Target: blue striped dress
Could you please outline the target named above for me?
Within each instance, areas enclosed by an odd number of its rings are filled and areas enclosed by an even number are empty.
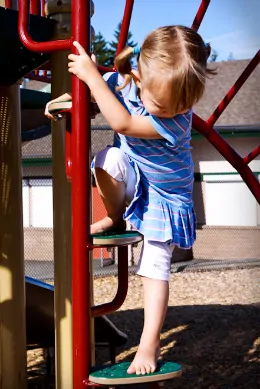
[[[161,118],[148,114],[137,94],[137,89],[134,83],[118,93],[114,88],[122,83],[124,79],[117,73],[107,73],[103,76],[111,90],[131,115],[147,115],[153,126],[164,139],[146,139],[134,138],[116,133],[115,137],[114,146],[119,147],[128,157],[137,174],[137,181],[134,198],[125,211],[124,218],[147,239],[176,245],[181,248],[187,249],[192,246],[196,237],[196,218],[193,206],[192,196],[194,176],[194,167],[191,155],[190,139],[191,133],[192,111],[170,118]]]

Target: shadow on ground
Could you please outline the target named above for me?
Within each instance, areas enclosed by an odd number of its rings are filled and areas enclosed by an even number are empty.
[[[260,305],[204,305],[202,306],[178,306],[169,308],[162,334],[162,347],[164,359],[180,363],[183,368],[183,376],[175,381],[169,381],[163,386],[168,389],[246,389],[260,389]],[[128,311],[119,311],[109,316],[117,327],[128,335],[128,342],[123,350],[118,350],[119,361],[131,361],[135,352],[135,348],[138,344],[143,318],[143,310],[130,310]],[[107,350],[98,350],[96,363],[102,363],[107,362],[108,358]],[[146,387],[134,385],[140,389]],[[130,386],[121,386],[125,388]]]

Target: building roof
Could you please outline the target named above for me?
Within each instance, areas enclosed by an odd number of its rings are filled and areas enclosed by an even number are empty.
[[[217,121],[215,125],[230,125],[234,126],[241,125],[254,125],[260,123],[260,70],[260,66],[259,64],[249,77]],[[236,61],[229,61],[210,64],[210,67],[216,67],[217,75],[207,80],[205,92],[201,100],[194,108],[194,112],[204,119],[207,119],[213,112],[247,66],[251,60],[238,60]]]
[[[247,128],[257,130],[259,135],[260,117],[260,65],[258,65],[254,71],[217,121],[216,126],[224,126],[226,132],[231,127],[231,133],[241,132],[241,128],[243,129]],[[250,60],[238,60],[236,61],[230,61],[214,63],[209,64],[210,67],[214,67],[217,71],[217,75],[207,80],[204,96],[194,108],[194,112],[206,120],[218,105],[250,62]],[[23,157],[28,158],[33,157],[47,157],[51,156],[51,136],[28,143],[23,149]],[[106,129],[102,130],[92,131],[92,150],[93,154],[112,142],[113,138],[113,132]],[[98,114],[92,121],[92,126],[106,126],[107,124],[102,114]],[[46,84],[31,81],[27,85],[27,89],[42,89]]]

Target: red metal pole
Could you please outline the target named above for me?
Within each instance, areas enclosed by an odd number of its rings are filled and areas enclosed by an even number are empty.
[[[24,46],[28,49],[35,52],[51,52],[71,49],[71,40],[61,40],[46,42],[36,42],[32,40],[28,32],[28,23],[29,5],[28,0],[18,0],[19,11],[18,22],[18,30],[20,39]]]
[[[119,40],[117,48],[116,55],[118,55],[123,49],[126,46],[129,29],[132,13],[133,8],[134,4],[134,0],[126,0],[126,2],[124,12],[121,29],[120,32]]]
[[[72,320],[73,342],[73,389],[79,389],[84,387],[83,382],[88,378],[91,364],[90,323],[90,283],[89,250],[86,246],[90,244],[89,228],[90,224],[90,208],[89,203],[91,186],[90,167],[90,146],[91,142],[90,133],[90,95],[87,86],[76,77],[72,75],[72,98],[73,102],[72,111],[72,157],[73,161],[72,172]],[[72,0],[72,38],[76,40],[90,53],[90,0]],[[76,54],[77,50],[73,47],[72,51]]]
[[[251,152],[245,157],[243,159],[244,163],[248,165],[251,161],[255,159],[259,154],[260,156],[260,145],[258,146]]]
[[[41,0],[41,16],[46,16],[45,11],[45,0]]]
[[[36,15],[40,15],[40,0],[30,0],[30,13]]]
[[[243,72],[232,87],[216,109],[206,122],[212,127],[217,120],[223,112],[234,97],[257,66],[260,62],[260,50],[259,50]]]
[[[202,0],[200,6],[193,22],[191,28],[195,30],[195,31],[199,31],[198,30],[206,12],[210,2],[210,0]]]
[[[205,136],[205,137],[225,158],[238,172],[253,194],[260,205],[260,184],[251,170],[244,162],[242,157],[206,122],[199,117],[195,114],[193,114],[193,128]]]
[[[12,0],[5,0],[5,7],[8,8],[12,8]]]

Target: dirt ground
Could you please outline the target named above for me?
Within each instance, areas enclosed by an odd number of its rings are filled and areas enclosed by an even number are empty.
[[[169,307],[161,338],[162,355],[164,359],[180,363],[183,368],[183,376],[175,380],[166,382],[164,387],[168,389],[260,389],[260,268],[204,272],[180,273],[171,275]],[[142,327],[143,318],[142,301],[142,287],[140,277],[130,275],[128,296],[120,310],[109,316],[114,324],[128,335],[128,342],[123,348],[117,350],[117,361],[131,361],[137,348]],[[117,277],[107,277],[94,280],[95,291],[94,295],[96,304],[106,301],[110,301],[114,296],[117,285]],[[96,352],[96,363],[108,362],[109,356],[107,348]],[[29,365],[32,366],[34,357],[29,355]]]

